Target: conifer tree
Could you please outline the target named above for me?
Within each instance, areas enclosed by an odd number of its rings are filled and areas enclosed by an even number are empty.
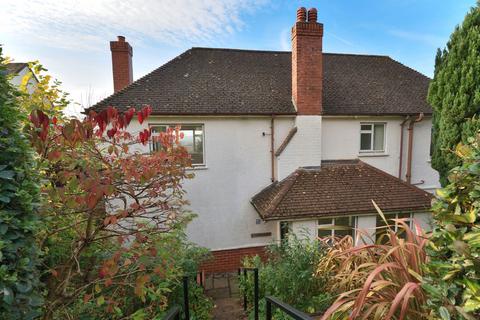
[[[475,136],[476,131],[480,128],[480,122],[476,116],[480,108],[480,3],[476,4],[466,16],[462,24],[456,27],[444,49],[437,52],[434,76],[429,89],[428,100],[433,108],[432,155],[432,166],[440,173],[442,185],[446,184],[449,170],[461,163],[453,151],[459,142],[467,143],[468,137]]]

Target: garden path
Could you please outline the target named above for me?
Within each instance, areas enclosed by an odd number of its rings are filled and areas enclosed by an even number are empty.
[[[215,306],[213,312],[213,319],[218,320],[243,320],[247,319],[242,306],[238,286],[238,279],[236,273],[219,273],[210,275],[206,278],[205,283],[206,294],[213,299]]]

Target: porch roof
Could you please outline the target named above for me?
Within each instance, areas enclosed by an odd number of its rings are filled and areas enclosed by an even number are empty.
[[[322,161],[322,167],[301,167],[281,181],[273,183],[261,191],[252,198],[251,202],[258,212],[263,220],[268,220],[314,218],[330,216],[376,213],[372,200],[385,212],[412,211],[428,211],[431,205],[432,195],[385,172],[359,160],[336,160],[334,161]]]

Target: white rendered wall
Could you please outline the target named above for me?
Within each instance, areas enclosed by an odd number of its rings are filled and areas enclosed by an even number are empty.
[[[195,177],[185,182],[186,197],[190,202],[190,209],[199,216],[187,226],[187,232],[189,239],[200,245],[213,249],[222,249],[246,247],[271,243],[277,233],[277,222],[263,222],[250,202],[252,196],[271,183],[270,122],[269,117],[165,117],[150,117],[148,122],[153,124],[166,123],[175,124],[187,123],[204,124],[205,136],[205,147],[204,151],[206,167],[193,170]],[[293,117],[286,118],[279,117],[275,119],[276,150],[293,125]],[[137,121],[133,121],[129,129],[133,132],[137,132],[142,128],[147,128],[148,124],[144,123],[141,127]],[[271,232],[272,236],[251,238],[251,233]],[[148,151],[148,146],[142,146],[141,150]],[[263,136],[264,131],[267,135]]]
[[[353,159],[357,158],[394,176],[398,177],[400,153],[400,135],[401,129],[400,125],[404,118],[400,117],[323,117],[322,130],[322,159],[326,160]],[[431,117],[425,117],[423,121],[415,124],[414,133],[412,168],[412,183],[425,190],[431,192],[440,185],[437,171],[431,168],[429,155],[431,135]],[[385,153],[379,154],[368,154],[360,153],[360,122],[381,122],[386,123],[386,131],[385,136],[386,142]],[[405,125],[404,134],[404,140],[402,174],[402,179],[405,180],[408,133]]]
[[[10,83],[16,87],[20,86],[24,77],[30,72],[29,68],[25,67],[10,79]],[[29,79],[27,86],[27,92],[31,94],[35,89],[37,83],[38,83],[35,77],[31,76]]]
[[[300,167],[307,166],[320,166],[322,157],[322,116],[297,116],[293,125],[297,127],[297,131],[279,157],[277,157],[278,171],[278,179],[281,180],[286,177]]]

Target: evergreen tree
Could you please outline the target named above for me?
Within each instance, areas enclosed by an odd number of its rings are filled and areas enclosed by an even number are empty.
[[[476,4],[466,16],[461,26],[456,27],[447,44],[446,48],[437,52],[434,77],[430,85],[428,99],[433,108],[433,120],[432,141],[433,145],[432,166],[440,173],[442,185],[446,184],[449,170],[460,164],[459,158],[452,152],[459,142],[467,143],[468,137],[475,136],[476,131],[480,128],[480,122],[476,117],[480,107],[480,3]]]
[[[39,185],[38,178],[35,173],[33,152],[28,139],[22,132],[22,123],[26,123],[27,117],[20,111],[19,100],[19,92],[9,83],[6,73],[2,51],[0,46],[0,319],[32,319],[39,316],[42,302],[38,268],[39,264],[39,249],[35,242],[35,233],[38,229],[38,220],[36,210],[39,200]]]

